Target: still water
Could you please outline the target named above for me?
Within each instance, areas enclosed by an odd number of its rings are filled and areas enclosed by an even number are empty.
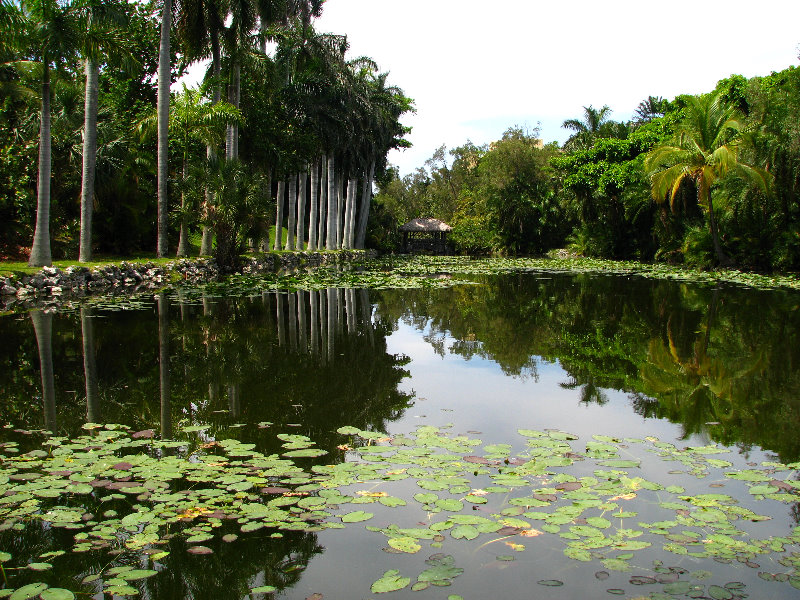
[[[508,444],[509,457],[526,451],[526,440],[517,429],[568,432],[578,453],[597,435],[619,440],[654,438],[678,448],[718,446],[731,469],[746,469],[767,462],[792,463],[800,459],[800,294],[702,286],[624,276],[521,274],[487,277],[470,284],[441,289],[382,290],[346,289],[262,293],[242,298],[184,296],[180,291],[141,300],[124,310],[102,305],[66,313],[41,311],[0,317],[0,425],[6,425],[0,441],[16,440],[24,450],[45,438],[34,430],[49,430],[60,436],[80,436],[83,423],[122,423],[137,431],[153,429],[157,437],[180,439],[186,426],[205,424],[204,442],[231,438],[252,444],[265,454],[283,452],[277,434],[306,435],[331,454],[318,462],[353,460],[336,429],[346,425],[395,437],[429,426],[481,440],[483,446]],[[152,567],[161,572],[138,585],[140,595],[150,598],[242,598],[259,585],[277,586],[276,598],[372,598],[370,586],[391,568],[413,577],[433,565],[451,564],[463,571],[418,593],[406,587],[387,598],[553,598],[634,597],[797,598],[797,544],[788,543],[777,553],[721,561],[662,551],[662,542],[637,553],[629,572],[605,565],[598,555],[586,563],[564,557],[566,538],[520,527],[531,536],[485,534],[473,540],[447,538],[415,553],[387,552],[386,538],[358,523],[341,530],[290,532],[278,539],[258,531],[226,544],[215,539],[211,556],[188,555],[182,538],[169,539],[170,555]],[[637,475],[697,494],[719,492],[733,496],[736,504],[772,518],[747,536],[787,538],[800,521],[799,503],[757,498],[718,470],[700,478],[688,476],[684,467],[639,453]],[[101,599],[102,592],[81,580],[114,562],[148,561],[127,553],[58,556],[47,573],[12,572],[8,589],[36,580]],[[17,566],[70,543],[67,532],[30,527],[0,533],[0,550],[11,553]],[[409,502],[402,514],[370,504],[372,526],[426,527],[436,516],[411,498],[422,489],[411,478],[395,484],[391,492]],[[472,512],[519,517],[507,500],[531,492],[519,489]],[[624,526],[657,519],[658,492]],[[796,469],[776,473],[778,479],[797,480]],[[351,493],[381,492],[372,482]],[[593,468],[576,468],[574,475],[591,478]]]

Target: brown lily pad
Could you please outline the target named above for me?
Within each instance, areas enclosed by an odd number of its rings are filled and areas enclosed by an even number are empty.
[[[564,491],[574,491],[579,489],[584,486],[579,482],[564,482],[556,485],[556,489]]]

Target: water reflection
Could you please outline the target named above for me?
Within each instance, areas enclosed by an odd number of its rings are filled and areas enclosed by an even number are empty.
[[[11,342],[3,347],[5,419],[16,426],[31,429],[44,428],[60,434],[76,434],[84,422],[120,422],[137,429],[157,428],[163,438],[171,438],[183,423],[212,423],[212,435],[222,435],[243,423],[271,423],[275,428],[298,425],[298,433],[314,436],[321,445],[336,427],[346,424],[379,429],[401,414],[411,398],[397,389],[408,357],[386,354],[387,327],[372,322],[372,307],[367,290],[333,289],[262,294],[259,298],[230,300],[204,298],[201,303],[188,303],[162,292],[155,298],[153,310],[96,313],[86,307],[76,315],[59,315],[38,310],[31,312],[28,328],[21,319],[0,320],[3,338]],[[41,414],[29,411],[29,397],[41,397]]]
[[[800,458],[800,372],[800,297],[797,293],[744,290],[730,286],[710,288],[632,277],[605,277],[555,274],[544,277],[521,275],[491,278],[479,286],[464,286],[443,290],[398,290],[381,292],[377,318],[388,324],[402,322],[417,329],[436,354],[462,357],[466,361],[479,357],[496,363],[507,376],[537,380],[541,363],[557,363],[567,374],[560,387],[576,391],[581,404],[605,405],[609,390],[622,391],[630,395],[632,408],[641,416],[664,418],[682,425],[684,437],[695,434],[746,449],[754,445],[776,452],[784,462]]]
[[[0,320],[3,421],[28,429],[44,428],[74,436],[86,420],[124,423],[137,430],[153,428],[166,438],[186,436],[181,427],[196,423],[211,424],[204,434],[209,441],[232,437],[255,445],[261,453],[280,452],[275,433],[303,433],[331,453],[323,460],[338,461],[345,457],[334,429],[343,425],[389,431],[411,403],[412,395],[401,390],[409,357],[389,353],[387,340],[402,322],[412,327],[438,357],[456,357],[457,362],[491,361],[505,376],[532,386],[547,385],[557,370],[556,391],[573,390],[581,409],[612,410],[617,389],[629,395],[634,413],[679,422],[685,436],[698,434],[746,448],[754,444],[774,451],[787,463],[800,455],[796,433],[800,420],[800,303],[796,294],[705,288],[626,277],[554,275],[547,278],[522,275],[488,279],[480,285],[438,290],[373,291],[349,289],[263,293],[253,298],[225,299],[208,296],[192,303],[177,295],[159,294],[148,309],[111,313],[84,308],[76,315],[39,312]],[[308,596],[298,584],[313,558],[328,550],[327,566],[309,570],[306,581],[325,582],[329,575],[377,548],[356,549],[366,531],[350,532],[346,541],[312,531],[286,532],[279,539],[266,530],[226,543],[221,534],[239,532],[237,523],[222,522],[219,534],[207,543],[215,552],[202,558],[188,554],[182,536],[152,550],[171,553],[159,560],[164,572],[141,583],[144,598],[243,598],[253,586],[273,585],[294,599]],[[23,563],[72,544],[69,531],[29,523],[22,531],[0,530],[0,545]],[[39,580],[76,590],[80,581],[110,564],[108,555],[92,553],[59,557],[58,573],[19,572],[15,585]],[[477,418],[486,444],[510,441],[489,431],[490,411],[501,412],[496,406],[483,405]],[[110,560],[139,567],[148,563],[136,553],[124,553]],[[113,505],[87,506],[87,512],[114,510]],[[447,409],[467,412],[467,401]],[[103,583],[97,582],[92,592],[99,598]],[[790,517],[799,520],[797,504]],[[566,403],[557,410],[571,414]]]

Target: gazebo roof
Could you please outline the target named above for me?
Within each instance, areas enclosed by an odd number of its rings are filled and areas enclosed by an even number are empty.
[[[452,231],[452,227],[440,220],[432,218],[417,218],[406,223],[400,227],[400,231],[415,232],[448,232]]]

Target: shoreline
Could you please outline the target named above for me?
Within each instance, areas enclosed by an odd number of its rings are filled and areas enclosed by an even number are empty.
[[[0,277],[0,312],[28,310],[65,301],[95,296],[122,294],[126,295],[159,290],[174,283],[209,281],[228,275],[221,272],[212,258],[180,259],[164,264],[157,264],[151,261],[123,261],[93,268],[78,265],[65,268],[45,267],[35,274],[23,274]],[[312,268],[351,263],[372,258],[375,252],[360,250],[341,250],[332,252],[311,252],[271,253],[243,259],[242,266],[236,273],[243,274],[276,273],[304,268]]]

